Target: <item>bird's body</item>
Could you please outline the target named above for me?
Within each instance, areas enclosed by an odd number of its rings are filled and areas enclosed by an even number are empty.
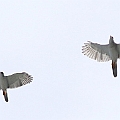
[[[107,61],[112,60],[112,64],[113,74],[115,78],[117,75],[117,60],[120,56],[120,44],[116,44],[114,41],[112,36],[110,36],[109,42],[110,43],[106,45],[102,45],[95,43],[90,42],[85,44],[85,46],[83,46],[83,50],[82,48],[83,53],[89,57],[94,59],[100,62],[103,62]]]
[[[2,90],[6,90],[8,87],[8,83],[6,78],[5,80],[5,78],[1,72],[0,73],[0,87]]]
[[[111,60],[115,61],[114,62],[118,59],[119,55],[118,49],[117,48],[117,44],[113,41],[111,42],[109,42],[109,47],[108,47]]]
[[[8,102],[7,89],[10,88],[14,88],[19,87],[28,83],[32,82],[32,77],[26,73],[25,72],[21,73],[16,73],[12,75],[8,76],[4,76],[4,73],[2,72],[0,72],[0,89],[4,90],[3,91],[3,94],[6,102]]]
[[[3,94],[6,102],[8,102],[8,98],[7,93],[8,84],[7,79],[5,79],[3,72],[0,72],[0,90],[1,88],[3,90]]]

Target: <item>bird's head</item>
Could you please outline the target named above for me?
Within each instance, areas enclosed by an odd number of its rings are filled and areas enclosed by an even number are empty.
[[[2,72],[0,72],[0,75],[3,76],[4,76],[4,73]]]
[[[110,36],[109,43],[110,45],[110,43],[114,43],[113,36]]]

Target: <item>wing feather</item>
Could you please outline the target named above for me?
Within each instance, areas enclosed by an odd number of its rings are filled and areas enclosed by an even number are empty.
[[[102,45],[95,43],[91,43],[93,42],[88,41],[88,43],[83,43],[86,45],[82,46],[82,53],[90,58],[94,59],[100,62],[105,62],[111,60],[110,58],[109,49],[108,50],[109,45],[108,44],[106,45]],[[120,49],[120,46],[119,47]]]
[[[22,86],[27,84],[31,82],[32,82],[33,78],[32,76],[27,73],[23,72],[21,73],[17,73],[7,76],[5,76],[8,82],[9,88],[14,88]]]

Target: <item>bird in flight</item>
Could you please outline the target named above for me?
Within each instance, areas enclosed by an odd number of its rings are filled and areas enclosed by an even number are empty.
[[[8,88],[16,88],[22,86],[31,82],[32,82],[33,78],[32,76],[24,72],[20,73],[16,73],[8,76],[4,76],[4,73],[2,72],[0,72],[0,91],[2,88],[4,98],[6,102],[8,102],[8,98],[7,91]]]
[[[89,43],[83,43],[86,45],[82,46],[82,52],[83,54],[88,56],[88,57],[98,61],[99,62],[105,62],[111,60],[112,60],[112,68],[114,77],[117,77],[117,59],[120,58],[120,44],[115,43],[113,38],[111,35],[109,39],[109,44],[104,45],[96,44],[98,43],[93,43],[89,41],[87,42]]]

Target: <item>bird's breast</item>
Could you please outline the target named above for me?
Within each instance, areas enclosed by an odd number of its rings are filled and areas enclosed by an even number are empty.
[[[118,53],[116,47],[109,47],[109,51],[111,59],[114,61],[116,61],[118,57]]]
[[[0,87],[2,90],[6,90],[8,88],[8,84],[7,79],[3,78],[5,77],[0,77]]]

